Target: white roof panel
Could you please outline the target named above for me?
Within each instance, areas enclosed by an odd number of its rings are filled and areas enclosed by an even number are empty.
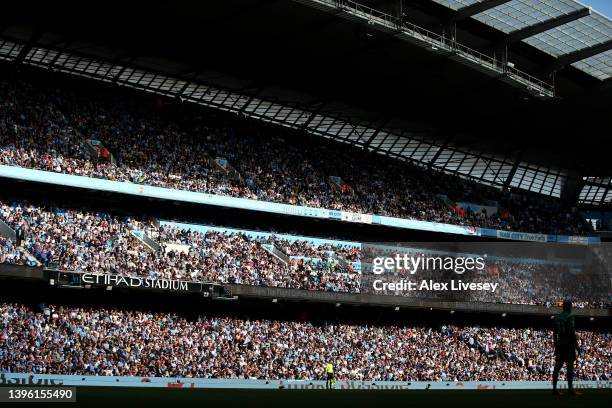
[[[591,9],[591,14],[532,36],[522,41],[554,57],[558,57],[608,42],[612,39],[612,21],[607,17]],[[575,0],[511,0],[498,6],[488,9],[473,16],[477,20],[506,34],[521,30],[540,23],[559,18],[588,7]],[[612,54],[609,50],[571,64],[576,68],[600,80],[607,80],[612,74]],[[432,0],[455,11],[483,0]]]
[[[551,55],[557,57],[609,41],[612,37],[612,22],[607,18],[595,12],[590,15],[568,23],[528,38],[523,41]]]
[[[576,68],[585,72],[603,81],[611,77],[612,77],[612,49],[604,52],[571,64]]]
[[[484,11],[474,16],[475,19],[506,33],[522,29],[542,22],[569,14],[585,7],[572,0],[513,0],[498,6]]]
[[[454,10],[458,10],[464,7],[472,5],[480,2],[484,0],[432,0],[435,2],[445,6]]]

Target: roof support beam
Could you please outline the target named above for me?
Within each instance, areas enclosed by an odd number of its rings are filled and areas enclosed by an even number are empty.
[[[484,0],[484,1],[468,6],[459,9],[451,18],[450,22],[456,22],[470,17],[492,8],[496,7],[505,3],[509,2],[511,0]]]
[[[113,60],[113,64],[116,65],[120,64],[122,60],[127,58],[128,60],[115,75],[112,80],[113,83],[117,84],[122,75],[128,68],[130,66],[134,59],[134,57],[129,56],[125,55],[121,55]]]
[[[375,131],[371,136],[365,143],[363,146],[363,150],[367,149],[372,142],[376,137],[384,128],[389,122],[391,118],[386,118],[381,121],[381,122],[379,126],[377,127]]]
[[[522,159],[523,153],[522,151],[519,151],[514,162],[513,166],[510,171],[505,181],[504,181],[502,186],[504,190],[505,190],[509,188],[518,168],[520,164]]]
[[[571,205],[576,205],[579,199],[580,192],[581,192],[584,185],[584,181],[582,175],[579,171],[573,171],[569,170],[566,178],[564,183],[562,184],[560,198]]]
[[[607,197],[610,192],[609,188],[602,196],[600,201],[599,204],[602,205],[607,204],[606,199]]]
[[[49,67],[53,67],[56,63],[59,58],[62,54],[62,53],[66,51],[71,44],[71,42],[70,41],[66,41],[61,51],[58,50],[57,54],[56,55],[52,61],[48,64]]]
[[[265,86],[260,86],[262,87],[255,88],[254,87],[254,91],[250,96],[247,102],[243,104],[243,106],[239,109],[238,114],[243,114],[246,109],[257,97],[265,88]],[[244,89],[240,91],[242,92],[246,89]],[[253,89],[253,88],[246,88],[249,89]]]
[[[15,59],[14,62],[18,64],[22,63],[29,52],[36,43],[42,36],[43,32],[39,30],[34,31]]]
[[[308,128],[308,127],[314,118],[322,111],[326,104],[327,103],[321,102],[319,102],[317,107],[313,110],[311,110],[311,113],[306,121],[301,125],[300,130],[301,132],[306,133]]]
[[[515,43],[540,33],[547,31],[551,29],[592,14],[590,8],[582,8],[571,13],[547,20],[541,22],[512,32],[508,34],[507,43],[510,44]]]
[[[454,138],[454,135],[450,134],[445,138],[445,139],[443,143],[438,149],[430,161],[429,161],[427,165],[429,169],[431,169],[443,151],[445,151],[449,144]]]
[[[598,44],[594,46],[585,48],[577,51],[562,55],[559,57],[552,67],[552,71],[555,71],[565,66],[569,65],[573,63],[590,57],[607,51],[612,49],[612,39],[605,42]]]

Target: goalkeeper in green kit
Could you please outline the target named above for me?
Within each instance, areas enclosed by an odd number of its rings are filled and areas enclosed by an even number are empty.
[[[575,330],[575,317],[571,313],[573,304],[569,301],[563,301],[563,312],[556,316],[554,320],[555,325],[554,332],[555,364],[553,374],[553,394],[558,395],[563,394],[557,388],[559,373],[564,364],[567,364],[567,372],[568,392],[572,395],[582,395],[573,389],[574,364],[579,348],[578,342]]]

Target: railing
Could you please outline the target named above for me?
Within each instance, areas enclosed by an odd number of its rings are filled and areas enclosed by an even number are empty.
[[[444,36],[428,30],[413,23],[402,21],[402,19],[365,5],[349,0],[295,0],[307,4],[316,3],[337,9],[346,13],[351,16],[365,20],[371,25],[375,24],[407,35],[422,42],[429,44],[432,48],[444,50],[496,72],[516,82],[526,86],[528,90],[543,96],[554,97],[554,85],[539,79],[490,56],[468,47]]]
[[[524,84],[529,87],[529,86],[533,86],[534,90],[541,91],[542,95],[547,96],[554,97],[555,90],[554,85],[534,77],[524,72],[517,69],[506,64],[504,67],[507,75],[515,80]]]
[[[373,8],[353,1],[339,0],[324,0],[322,2],[334,4],[337,8],[342,9],[353,10],[355,15],[366,18],[369,20],[376,20],[378,22],[390,27],[397,27],[398,24],[397,17],[388,14]]]
[[[161,249],[161,245],[153,239],[147,235],[145,231],[139,230],[131,230],[130,233],[132,235],[141,241],[155,252],[159,252]]]
[[[0,218],[0,237],[4,237],[9,239],[14,242],[16,242],[16,231],[12,228],[6,223],[2,220]]]

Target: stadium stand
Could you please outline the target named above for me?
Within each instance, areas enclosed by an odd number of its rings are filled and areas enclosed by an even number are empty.
[[[324,208],[439,222],[527,232],[582,235],[593,231],[577,211],[550,197],[505,192],[447,175],[424,170],[406,163],[390,159],[381,160],[362,151],[323,143],[296,142],[281,134],[267,134],[265,129],[236,129],[226,123],[214,124],[199,113],[196,118],[176,112],[167,112],[155,104],[153,99],[124,96],[81,96],[71,90],[13,78],[1,81],[0,164],[185,190]]]
[[[199,315],[195,318],[186,318],[178,314],[88,307],[68,307],[47,305],[34,309],[23,304],[1,303],[0,312],[0,371],[45,374],[116,375],[217,378],[296,379],[320,379],[324,377],[324,362],[333,361],[337,364],[336,375],[338,379],[415,381],[522,380],[526,381],[549,379],[553,366],[551,332],[539,329],[513,329],[494,327],[458,327],[444,324],[439,327],[399,326],[385,326],[373,324],[318,324],[302,321],[287,321]],[[583,332],[578,333],[584,352],[578,374],[579,379],[610,380],[612,373],[611,359],[612,337],[608,332]]]
[[[167,222],[161,222],[158,228],[146,220],[135,217],[121,217],[98,212],[39,206],[24,202],[8,204],[0,201],[0,219],[20,233],[23,238],[22,246],[45,266],[53,265],[67,271],[107,273],[145,277],[325,291],[357,293],[371,291],[370,280],[374,275],[362,275],[360,244],[301,237],[296,237]],[[498,293],[473,292],[455,300],[501,303],[553,305],[570,296],[579,307],[608,307],[610,294],[600,290],[598,276],[586,274],[585,266],[550,262],[536,262],[511,258],[503,258],[498,260],[491,260],[486,269],[463,277],[467,281],[494,280],[501,285]],[[380,291],[379,294],[449,299],[449,292],[424,292]],[[417,271],[421,279],[434,278],[444,271],[432,269]],[[15,256],[10,253],[4,256],[9,263],[14,262]],[[572,281],[578,276],[583,281],[578,286]]]

